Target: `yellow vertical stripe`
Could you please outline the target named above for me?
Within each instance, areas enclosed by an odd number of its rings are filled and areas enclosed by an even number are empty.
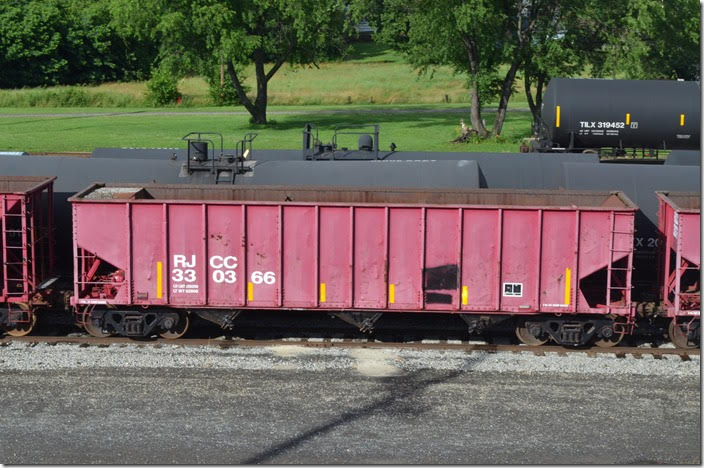
[[[684,126],[685,120],[685,114],[681,114],[680,117],[680,126]]]
[[[571,290],[571,270],[570,268],[566,268],[565,273],[565,283],[564,300],[564,304],[569,306],[570,304]]]
[[[630,113],[626,113],[626,117],[625,122],[626,125],[630,125]]]
[[[248,301],[253,301],[253,284],[252,282],[248,282],[247,285],[247,297]]]
[[[395,285],[392,283],[390,283],[389,286],[389,304],[393,304],[395,301]]]
[[[320,298],[319,302],[323,303],[326,302],[326,283],[320,283],[320,291],[319,296],[320,294]]]
[[[560,106],[556,106],[556,121],[555,126],[559,128],[560,126]]]
[[[160,300],[163,296],[163,263],[159,261],[156,264],[156,283],[157,281],[156,290],[156,297]]]
[[[468,287],[464,285],[462,287],[462,291],[461,295],[462,305],[467,305],[468,303]]]

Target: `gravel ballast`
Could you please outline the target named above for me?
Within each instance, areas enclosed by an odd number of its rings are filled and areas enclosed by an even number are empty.
[[[566,373],[612,375],[660,375],[698,377],[700,372],[700,357],[694,354],[688,362],[675,355],[664,355],[660,360],[646,354],[641,360],[630,357],[619,358],[612,354],[599,354],[591,358],[584,353],[572,353],[567,356],[559,356],[555,353],[547,353],[541,357],[529,352],[515,353],[500,353],[424,350],[357,348],[325,348],[307,347],[295,344],[267,347],[220,348],[171,345],[136,345],[114,344],[103,347],[94,346],[83,347],[73,344],[32,344],[14,342],[0,348],[0,364],[3,369],[22,370],[97,368],[191,368],[265,370],[281,368],[320,371],[331,369],[351,369],[366,375],[390,375],[426,369],[502,373]]]

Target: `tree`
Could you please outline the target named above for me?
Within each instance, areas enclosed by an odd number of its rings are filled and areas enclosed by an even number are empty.
[[[61,31],[61,12],[57,0],[24,2],[20,1],[10,1],[0,6],[0,87],[35,86],[41,84],[58,84],[68,68],[68,62],[58,53],[62,38]]]
[[[155,52],[149,45],[122,39],[110,25],[111,18],[107,9],[106,0],[87,2],[80,0],[8,0],[0,4],[0,87],[6,88],[43,85],[99,83],[110,80],[141,78],[149,68]]]
[[[552,77],[565,76],[572,76],[582,71],[586,63],[585,53],[589,51],[580,50],[579,44],[583,36],[576,23],[582,20],[584,12],[578,7],[580,2],[564,2],[552,11],[539,17],[533,34],[532,40],[527,46],[528,50],[525,54],[521,70],[524,81],[524,91],[532,116],[532,130],[534,134],[538,133],[541,122],[542,97],[544,88]],[[595,47],[591,44],[584,44],[585,47]]]
[[[293,2],[286,0],[245,0],[235,3],[224,0],[114,0],[112,10],[121,31],[139,37],[149,36],[160,44],[160,64],[179,73],[198,72],[209,75],[213,67],[223,63],[241,102],[250,114],[254,123],[263,124],[267,122],[268,83],[285,63],[299,66],[313,64],[328,57],[331,51],[342,54],[347,27],[343,5],[340,0],[305,0]],[[254,99],[247,95],[242,71],[246,65],[253,65],[256,82],[256,94]]]
[[[542,16],[549,14],[556,8],[558,0],[385,0],[382,8],[375,0],[360,0],[362,11],[366,10],[376,24],[381,40],[404,52],[409,62],[421,71],[444,65],[452,67],[457,73],[466,75],[470,97],[470,119],[473,127],[480,136],[500,135],[510,97],[513,92],[517,72],[532,51],[533,35]],[[482,104],[496,98],[500,101],[491,133],[485,126],[481,116]],[[505,64],[509,67],[503,75],[498,75],[500,64]]]
[[[614,3],[604,0],[590,0],[584,10],[582,30],[589,39],[591,52],[587,54],[594,76],[602,77],[641,79],[699,79],[700,30],[700,8],[698,0],[626,0]]]

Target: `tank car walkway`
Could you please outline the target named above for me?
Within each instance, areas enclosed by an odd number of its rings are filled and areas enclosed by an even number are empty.
[[[368,350],[311,350],[296,346],[269,348],[195,350],[169,346],[117,345],[95,349],[72,345],[14,344],[0,348],[0,463],[21,464],[201,464],[380,464],[384,463],[461,464],[658,464],[701,463],[699,358],[686,362],[679,359],[556,358],[508,354]]]

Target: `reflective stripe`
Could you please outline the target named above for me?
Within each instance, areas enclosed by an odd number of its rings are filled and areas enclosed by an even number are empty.
[[[157,281],[156,290],[156,297],[160,299],[163,297],[163,263],[159,261],[160,262],[156,262],[156,283]]]
[[[462,305],[467,305],[468,303],[468,287],[463,285],[462,287],[462,291],[461,295]]]
[[[627,126],[628,125],[630,124],[630,113],[626,113],[626,118],[625,122]]]
[[[389,304],[393,304],[395,301],[395,285],[391,283],[389,285]]]
[[[570,303],[571,289],[571,270],[570,268],[566,268],[565,273],[565,286],[564,299],[564,303],[567,307]]]
[[[560,106],[556,106],[556,122],[555,126],[559,128],[560,126]]]
[[[685,114],[681,114],[680,117],[680,126],[684,126],[685,120]]]
[[[320,283],[320,292],[319,294],[320,298],[319,302],[323,303],[326,302],[326,283]]]
[[[247,296],[248,301],[253,301],[253,284],[252,282],[248,282]]]

